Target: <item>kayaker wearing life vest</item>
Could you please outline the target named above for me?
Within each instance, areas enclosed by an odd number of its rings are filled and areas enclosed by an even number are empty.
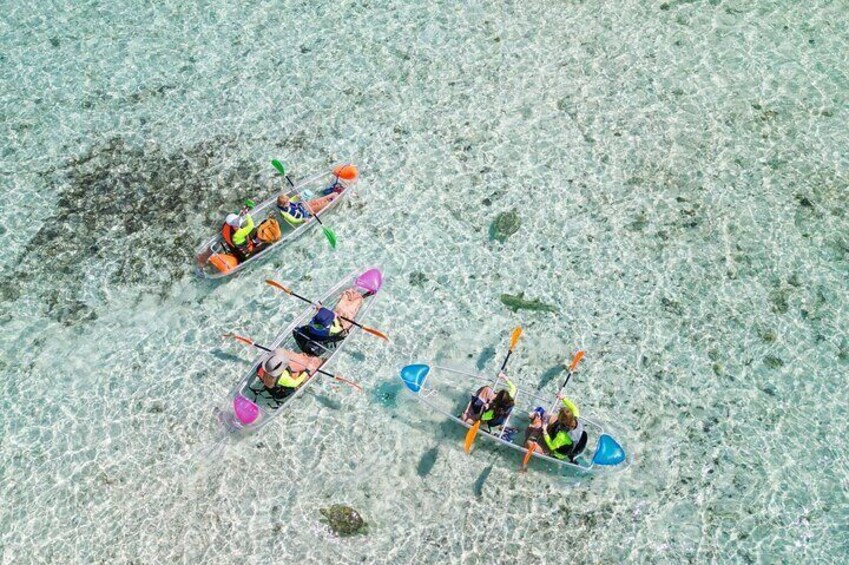
[[[544,423],[545,411],[541,408],[537,408],[533,414],[527,432],[525,448],[536,450],[561,460],[573,461],[575,457],[581,453],[586,446],[587,436],[579,419],[579,411],[576,405],[566,397],[558,396],[563,405],[557,415],[553,415]]]
[[[517,388],[507,377],[505,373],[501,372],[498,377],[507,383],[508,388],[496,392],[489,386],[482,387],[473,395],[462,416],[463,421],[471,424],[479,420],[491,428],[502,425],[510,414],[514,406],[514,400],[517,393]]]
[[[229,214],[226,218],[225,223],[222,227],[221,234],[223,238],[231,248],[237,252],[241,261],[250,256],[255,251],[255,244],[252,238],[252,233],[255,227],[253,219],[250,214],[245,213],[244,215],[236,214]]]
[[[308,325],[297,327],[293,332],[295,339],[302,351],[310,355],[319,356],[326,351],[326,345],[343,340],[348,334],[338,316],[332,311],[321,306]]]
[[[275,398],[281,399],[290,395],[310,377],[321,365],[322,361],[316,358],[279,348],[268,354],[261,364],[258,370],[258,375],[263,384]]]
[[[304,222],[314,214],[318,214],[338,196],[336,192],[330,194],[307,202],[308,206],[301,202],[292,202],[288,195],[284,194],[279,195],[277,199],[277,207],[284,220],[291,225],[298,225]]]
[[[327,352],[328,345],[340,341],[346,337],[352,325],[348,320],[355,320],[359,310],[362,306],[365,297],[373,295],[373,290],[362,293],[352,287],[343,292],[333,311],[321,306],[309,324],[296,328],[293,333],[300,348],[309,355],[321,356]]]

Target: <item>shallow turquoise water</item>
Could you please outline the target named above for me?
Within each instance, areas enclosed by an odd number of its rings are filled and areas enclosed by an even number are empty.
[[[0,107],[7,133],[0,147],[2,262],[0,433],[0,549],[4,562],[250,561],[495,562],[734,561],[844,561],[847,553],[847,411],[849,224],[846,211],[849,17],[844,2],[439,2],[430,6],[365,0],[359,2],[209,3],[51,3],[7,5],[0,26]],[[533,389],[577,346],[588,351],[580,375],[568,386],[575,401],[620,428],[636,460],[628,473],[580,483],[538,472],[520,476],[516,456],[481,443],[471,459],[462,453],[462,433],[437,423],[392,384],[399,367],[415,359],[495,370],[516,324],[526,332],[510,366],[521,386]],[[211,412],[254,355],[219,336],[237,329],[260,341],[271,339],[301,308],[260,283],[273,276],[315,296],[357,266],[382,264],[387,286],[369,321],[392,336],[391,346],[358,335],[334,368],[368,387],[363,395],[326,383],[255,438],[237,443],[222,441]],[[272,190],[271,157],[281,158],[299,179],[339,160],[353,158],[363,171],[358,196],[331,220],[341,242],[334,254],[318,233],[226,284],[212,285],[193,278],[191,251],[242,197]],[[366,537],[335,538],[317,511],[336,502],[355,506],[370,525]],[[510,312],[498,296],[521,292],[559,307],[558,313]],[[499,212],[519,208],[521,229],[502,243],[490,240],[490,225]]]

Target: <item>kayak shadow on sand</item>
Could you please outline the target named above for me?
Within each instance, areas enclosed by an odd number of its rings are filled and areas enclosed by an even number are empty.
[[[322,393],[319,393],[315,391],[308,391],[308,394],[314,398],[317,402],[326,408],[337,411],[343,408],[343,404],[338,400]]]
[[[439,453],[440,442],[423,454],[420,459],[417,468],[417,473],[420,477],[424,478],[428,476],[432,470],[437,460]],[[447,420],[439,425],[439,436],[436,440],[441,440],[446,439],[450,442],[455,440],[462,442],[464,435],[457,433],[459,428],[449,420]]]
[[[424,478],[428,476],[432,470],[438,457],[439,446],[438,444],[425,452],[420,459],[417,468],[417,473],[419,477]]]
[[[538,391],[542,390],[545,386],[551,382],[556,378],[566,372],[566,368],[563,364],[559,364],[546,370],[540,377],[540,382],[537,386]]]

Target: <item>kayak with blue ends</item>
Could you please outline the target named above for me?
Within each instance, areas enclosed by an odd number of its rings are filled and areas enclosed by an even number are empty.
[[[331,247],[336,248],[336,235],[324,225],[321,218],[334,209],[353,189],[357,182],[359,174],[357,168],[351,164],[343,164],[294,184],[285,173],[279,161],[273,160],[273,164],[289,183],[287,188],[257,204],[247,200],[244,208],[237,214],[229,214],[216,235],[202,244],[196,251],[196,270],[199,276],[210,279],[220,279],[234,275],[259,259],[270,255],[272,250],[292,241],[310,230],[316,223],[320,224]]]
[[[606,426],[592,417],[583,416],[579,418],[581,429],[586,431],[585,444],[580,445],[581,453],[573,458],[559,459],[538,448],[532,451],[525,447],[526,441],[524,430],[528,428],[536,414],[545,412],[542,408],[552,401],[536,394],[512,387],[515,391],[514,406],[506,420],[502,424],[491,428],[487,426],[480,428],[481,436],[524,453],[524,465],[532,457],[584,474],[592,474],[623,470],[630,465],[631,459],[622,446],[609,432]],[[493,378],[448,367],[413,364],[401,369],[400,378],[417,399],[434,411],[467,428],[472,430],[480,426],[480,421],[473,423],[463,418],[465,406],[476,388],[493,385]]]
[[[230,391],[223,406],[217,410],[218,418],[229,432],[253,432],[263,427],[284,411],[290,402],[303,394],[320,373],[360,389],[356,383],[327,371],[327,365],[360,329],[380,337],[383,333],[361,325],[382,286],[383,276],[378,268],[355,272],[341,280],[314,304],[308,307],[267,346],[260,346],[248,338],[231,334],[227,335],[264,351],[254,362],[249,370]],[[307,334],[314,320],[326,312],[339,330],[332,340],[318,341]],[[273,284],[298,298],[309,301],[287,289],[278,283]]]

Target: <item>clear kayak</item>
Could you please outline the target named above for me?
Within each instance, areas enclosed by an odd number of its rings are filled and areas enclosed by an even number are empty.
[[[258,375],[258,371],[266,354],[262,354],[255,360],[250,369],[230,391],[223,407],[217,410],[218,418],[228,431],[233,432],[245,431],[250,432],[260,429],[281,413],[288,404],[303,394],[313,381],[321,375],[316,371],[292,393],[282,399],[273,397],[263,384]],[[324,307],[333,310],[346,290],[353,289],[364,295],[363,302],[354,318],[359,324],[365,318],[376,298],[382,285],[382,274],[379,269],[374,268],[364,271],[358,271],[344,278],[318,300]],[[293,334],[295,329],[308,323],[316,311],[313,306],[309,306],[268,345],[269,349],[283,348],[300,353],[300,350]],[[352,325],[347,336],[341,341],[326,345],[322,354],[318,356],[322,362],[319,368],[324,369],[340,350],[347,345],[361,328]]]
[[[196,270],[199,276],[211,279],[219,279],[230,276],[241,271],[262,257],[270,256],[272,250],[292,241],[307,231],[317,223],[312,215],[300,224],[291,224],[281,215],[276,205],[278,194],[287,194],[293,203],[302,202],[302,198],[308,200],[323,196],[326,191],[335,188],[338,196],[318,213],[322,218],[335,208],[353,190],[358,178],[355,167],[348,164],[336,166],[331,170],[303,180],[287,191],[283,191],[268,198],[252,208],[249,212],[257,226],[268,219],[276,219],[280,232],[280,238],[272,243],[267,243],[244,260],[239,259],[236,252],[225,240],[220,232],[200,246],[196,252]]]
[[[459,417],[464,411],[472,395],[482,386],[493,386],[493,378],[446,367],[416,364],[406,366],[401,370],[400,377],[408,389],[413,392],[418,400],[440,414],[467,428],[473,427]],[[535,451],[533,456],[559,466],[587,474],[615,470],[623,470],[630,465],[631,459],[618,441],[613,438],[602,423],[582,415],[580,421],[587,433],[588,440],[584,451],[572,461],[563,460]],[[492,429],[482,426],[477,437],[484,437],[523,453],[529,452],[524,446],[525,431],[530,421],[529,415],[539,405],[547,409],[552,399],[518,389],[514,408],[503,425]]]

